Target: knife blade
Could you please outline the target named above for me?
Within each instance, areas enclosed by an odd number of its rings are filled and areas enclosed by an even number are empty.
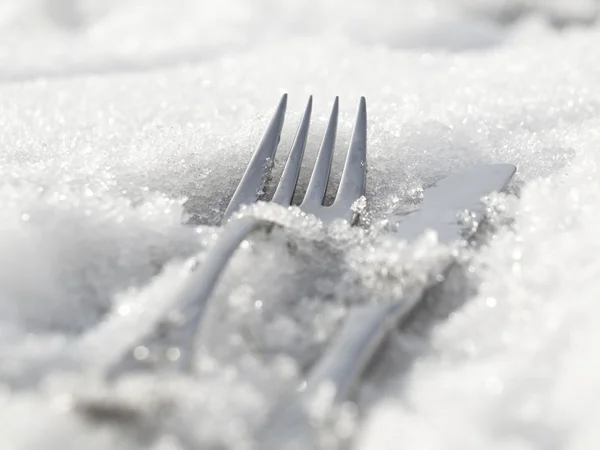
[[[457,218],[457,213],[468,210],[475,221],[479,223],[485,214],[485,206],[481,199],[493,192],[499,192],[505,189],[516,171],[516,166],[509,164],[492,164],[472,168],[468,170],[451,175],[438,181],[426,189],[423,201],[418,205],[416,209],[408,213],[395,229],[396,234],[409,241],[413,241],[428,229],[436,231],[439,243],[448,243],[460,238],[465,226]]]

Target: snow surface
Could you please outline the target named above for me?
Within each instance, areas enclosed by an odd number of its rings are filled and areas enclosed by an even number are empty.
[[[278,398],[296,388],[304,369],[314,362],[352,305],[386,301],[440,273],[457,249],[440,245],[429,235],[409,246],[392,233],[395,216],[420,198],[423,189],[438,178],[479,163],[504,162],[519,166],[509,194],[489,199],[490,221],[475,248],[457,251],[461,262],[405,329],[397,331],[360,388],[358,407],[347,405],[330,428],[323,430],[323,444],[333,448],[346,443],[357,449],[498,450],[597,449],[600,433],[594,419],[600,415],[600,313],[599,212],[600,76],[598,2],[591,0],[313,0],[304,2],[289,0],[3,0],[0,9],[0,449],[122,449],[247,448]],[[282,92],[291,95],[281,148],[288,148],[308,94],[315,95],[313,122],[300,187],[304,188],[334,95],[341,96],[341,121],[333,173],[339,175],[360,95],[368,102],[368,212],[359,227],[323,229],[316,223],[269,204],[258,211],[289,224],[287,228],[252,236],[237,254],[216,293],[219,304],[201,338],[193,376],[149,370],[106,383],[98,374],[166,307],[192,265],[199,262],[218,234],[220,218]],[[179,349],[166,349],[165,355],[148,355],[138,348],[138,359],[177,358]]]

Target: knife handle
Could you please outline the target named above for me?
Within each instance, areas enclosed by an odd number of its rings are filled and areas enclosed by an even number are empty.
[[[318,448],[314,420],[311,416],[311,403],[317,399],[321,407],[326,406],[326,410],[330,410],[332,406],[339,405],[350,397],[364,371],[371,361],[390,331],[396,327],[400,321],[410,313],[423,296],[420,291],[388,304],[362,307],[351,310],[335,340],[326,350],[324,355],[311,370],[304,388],[296,394],[282,400],[264,427],[258,434],[257,441],[264,450],[272,450],[289,447],[312,449]],[[321,404],[323,393],[327,396],[328,405]]]

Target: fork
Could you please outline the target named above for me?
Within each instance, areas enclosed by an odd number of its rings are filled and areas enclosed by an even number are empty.
[[[153,362],[161,346],[167,357],[162,363],[169,367],[185,371],[192,370],[193,346],[195,336],[202,324],[202,320],[209,298],[235,250],[249,234],[270,222],[250,217],[230,220],[241,207],[257,201],[279,144],[287,103],[287,94],[284,94],[223,216],[225,227],[214,246],[209,250],[203,264],[191,273],[177,297],[155,327],[121,354],[116,363],[110,365],[107,375],[112,378],[142,362]],[[336,97],[305,195],[299,207],[303,212],[316,216],[326,226],[340,219],[354,225],[359,217],[354,203],[364,196],[366,184],[366,101],[364,97],[360,98],[357,115],[338,190],[333,204],[329,207],[323,204],[329,180],[336,137],[340,98]],[[312,108],[312,96],[310,96],[300,123],[285,166],[271,202],[290,207],[297,186],[300,169],[306,145]],[[168,357],[168,349],[177,349],[169,353],[177,358]],[[178,320],[169,320],[174,316]]]

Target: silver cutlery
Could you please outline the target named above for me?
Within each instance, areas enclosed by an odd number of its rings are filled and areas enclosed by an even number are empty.
[[[131,341],[115,350],[105,373],[110,379],[124,372],[150,364],[155,367],[188,371],[192,369],[195,340],[213,291],[234,252],[248,235],[264,227],[273,226],[271,222],[247,216],[233,217],[241,208],[257,201],[267,179],[279,143],[287,105],[287,94],[281,100],[223,216],[224,227],[217,241],[208,251],[202,264],[190,273],[178,295],[166,307],[160,319],[149,325],[145,334],[132,337]],[[288,445],[310,448],[316,447],[316,428],[310,405],[325,389],[329,390],[328,411],[351,399],[363,373],[390,332],[398,327],[422,300],[429,284],[391,303],[352,308],[341,328],[315,365],[306,374],[302,388],[277,404],[270,419],[258,435],[257,441],[262,448],[284,448]],[[400,238],[412,241],[428,229],[436,231],[439,242],[449,242],[465,236],[464,227],[458,219],[458,213],[469,211],[473,232],[486,213],[481,197],[505,188],[515,172],[515,167],[508,164],[494,164],[472,168],[441,180],[426,189],[424,199],[416,208],[405,215],[394,231]],[[299,206],[303,212],[314,215],[327,225],[339,219],[355,224],[358,214],[354,204],[365,195],[366,175],[366,101],[361,98],[341,180],[334,203],[330,206],[323,205],[329,179],[336,133],[339,105],[336,97],[304,199]],[[309,99],[286,163],[271,202],[286,206],[292,205],[308,134],[313,98]],[[176,359],[168,358],[167,351],[174,348],[178,350]],[[142,353],[146,357],[141,359],[134,355]]]

